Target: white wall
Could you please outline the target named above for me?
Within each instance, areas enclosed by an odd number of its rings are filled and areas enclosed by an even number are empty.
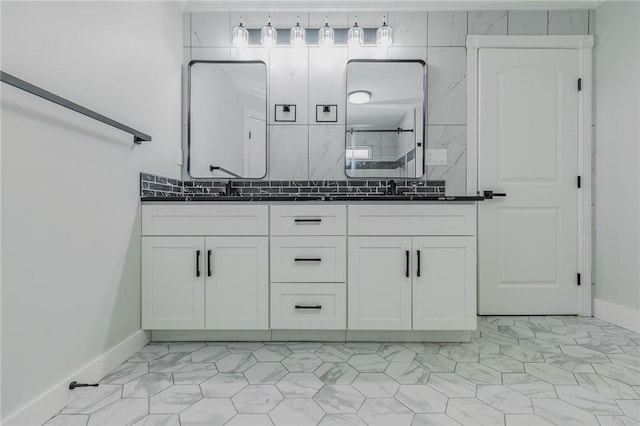
[[[154,141],[134,146],[131,136],[9,86],[2,84],[2,307],[2,417],[4,421],[48,389],[61,389],[62,381],[127,338],[140,332],[140,282],[139,171],[179,177],[178,157],[180,136],[182,14],[175,2],[2,2],[2,70],[151,135]]]
[[[640,103],[640,2],[629,2],[609,1],[597,9],[596,47],[595,52],[596,78],[596,195],[596,277],[595,296],[597,317],[601,301],[640,312],[640,126],[639,128]],[[636,325],[640,330],[640,314]]]

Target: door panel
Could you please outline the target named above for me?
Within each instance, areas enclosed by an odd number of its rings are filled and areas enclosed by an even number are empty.
[[[205,292],[206,305],[206,329],[268,329],[268,237],[206,237],[207,258],[211,250],[211,275],[207,277]],[[207,276],[209,271],[207,267]]]
[[[478,188],[507,194],[506,198],[496,198],[480,203],[478,213],[479,275],[479,313],[486,315],[515,314],[575,314],[577,310],[577,189],[576,184],[578,157],[578,55],[575,49],[481,49],[479,54],[478,131]]]
[[[348,278],[348,328],[363,330],[375,329],[382,330],[411,330],[411,237],[385,237],[349,237],[348,246],[349,263]],[[409,252],[409,265],[407,265],[407,252]]]
[[[205,278],[204,269],[204,237],[142,237],[142,329],[204,329],[204,282]],[[199,261],[200,277],[197,276],[197,265]],[[196,259],[199,250],[200,258]]]

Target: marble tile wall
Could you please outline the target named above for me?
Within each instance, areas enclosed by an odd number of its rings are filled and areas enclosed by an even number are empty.
[[[326,50],[313,45],[299,50],[281,46],[270,49],[251,47],[241,50],[231,47],[231,29],[239,21],[241,13],[203,12],[185,13],[184,61],[199,59],[258,59],[266,62],[270,71],[269,171],[266,180],[305,179],[345,180],[344,165],[344,140],[345,78],[346,61],[352,59],[421,59],[427,62],[428,72],[426,137],[428,149],[447,149],[448,164],[444,166],[428,166],[424,179],[446,180],[448,194],[466,194],[466,44],[466,34],[502,35],[558,35],[594,33],[595,12],[586,10],[519,11],[475,11],[388,12],[388,22],[394,33],[393,45],[387,48],[368,46],[353,48],[340,45]],[[354,12],[329,12],[330,23],[336,28],[348,27],[357,15],[361,27],[378,27],[385,12]],[[325,13],[299,12],[271,13],[272,24],[277,27],[287,28],[293,25],[298,15],[302,26],[317,28],[324,22]],[[276,103],[293,103],[297,105],[297,123],[275,123],[271,113]],[[315,118],[315,104],[338,104],[338,123],[316,123]],[[267,12],[242,13],[247,28],[260,28],[266,23]]]

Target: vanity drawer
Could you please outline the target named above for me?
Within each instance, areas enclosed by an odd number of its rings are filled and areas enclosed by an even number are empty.
[[[268,205],[262,205],[178,205],[174,203],[169,205],[158,204],[142,205],[142,235],[162,235],[166,236],[173,235],[183,236],[196,235],[215,235],[220,236],[243,235],[268,235]]]
[[[346,237],[322,237],[316,236],[300,237],[271,237],[270,251],[271,255],[271,282],[346,282]]]
[[[348,206],[349,235],[368,235],[372,236],[399,235],[417,236],[422,235],[441,235],[445,236],[458,235],[476,235],[476,204],[445,204],[405,205],[352,205]]]
[[[271,234],[274,235],[346,235],[346,205],[316,205],[275,205],[271,206]]]
[[[306,284],[272,283],[271,288],[271,329],[346,329],[346,284],[333,284],[329,283],[315,284]]]

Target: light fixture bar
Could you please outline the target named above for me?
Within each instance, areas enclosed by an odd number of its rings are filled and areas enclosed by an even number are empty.
[[[348,32],[349,28],[333,28],[334,32],[334,46],[348,46]],[[306,46],[319,46],[319,28],[306,28]],[[363,28],[364,35],[363,38],[363,46],[376,46],[376,34],[377,28]],[[273,27],[278,31],[277,46],[290,46],[290,40],[288,36],[290,28]],[[249,46],[261,46],[261,28],[247,28],[249,36]]]

